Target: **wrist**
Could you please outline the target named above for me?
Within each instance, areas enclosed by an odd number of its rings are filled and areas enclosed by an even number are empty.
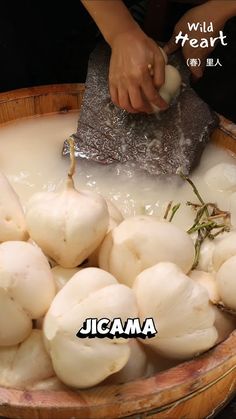
[[[136,36],[136,37],[141,35],[139,34],[143,32],[142,31],[138,24],[134,21],[132,22],[130,22],[124,25],[118,29],[109,32],[109,34],[107,34],[107,37],[104,33],[103,35],[105,39],[110,46],[112,48],[117,39],[123,36],[131,37]]]

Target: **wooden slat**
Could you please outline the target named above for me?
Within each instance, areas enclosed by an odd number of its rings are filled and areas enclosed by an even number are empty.
[[[67,419],[73,417],[77,419],[89,419],[142,418],[171,419],[183,418],[190,419],[202,419],[210,415],[223,405],[236,391],[236,331],[224,342],[211,351],[194,360],[181,364],[176,367],[155,375],[148,379],[138,380],[123,385],[103,386],[87,390],[75,392],[71,390],[54,392],[32,391],[21,391],[12,389],[0,388],[0,415],[13,419]],[[63,85],[43,86],[17,90],[0,94],[0,125],[16,119],[79,109],[81,104],[84,88],[82,84],[67,84]],[[215,143],[236,152],[235,141],[220,130],[216,130],[211,138]]]
[[[49,392],[39,391],[22,391],[10,389],[0,388],[0,414],[6,417],[28,419],[67,419],[73,417],[77,419],[83,419],[90,418],[94,419],[137,418],[175,419],[179,418],[194,419],[204,419],[223,405],[236,392],[236,333],[234,332],[227,340],[210,351],[192,361],[186,362],[168,370],[157,374],[149,379],[137,380],[133,382],[121,385],[100,386],[87,390],[74,392],[70,390],[66,391],[53,391]]]
[[[0,124],[4,124],[13,120],[46,114],[65,112],[78,109],[80,108],[84,90],[84,84],[64,84],[62,85],[42,86],[22,89],[0,94]]]
[[[231,136],[220,129],[216,129],[213,134],[212,137],[212,141],[217,145],[221,147],[229,150],[236,154],[236,140],[233,138]]]

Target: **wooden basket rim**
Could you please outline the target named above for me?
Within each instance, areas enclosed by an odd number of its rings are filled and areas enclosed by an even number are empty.
[[[228,339],[211,350],[195,359],[184,363],[146,379],[141,379],[125,384],[106,386],[101,386],[86,390],[75,391],[71,390],[65,391],[29,391],[25,391],[0,387],[0,413],[4,415],[7,406],[21,410],[25,408],[32,410],[64,409],[73,413],[76,408],[80,413],[82,418],[86,417],[110,419],[111,409],[119,405],[120,417],[141,413],[148,410],[148,414],[165,410],[173,404],[191,397],[214,385],[236,369],[236,331],[234,331]],[[56,97],[61,96],[55,106],[53,100],[49,108],[45,103],[40,109],[35,106],[35,115],[55,112],[59,112],[63,103],[70,103],[71,97],[80,96],[78,102],[73,102],[71,109],[79,109],[84,89],[84,84],[78,83],[40,86],[18,89],[0,94],[0,122],[1,120],[1,113],[6,111],[5,106],[10,105],[10,111],[14,113],[14,106],[20,106],[18,101],[30,99],[34,100],[49,95]],[[9,121],[14,121],[11,114]],[[23,113],[19,118],[25,118]],[[88,411],[90,416],[85,416]]]
[[[0,408],[9,404],[13,407],[22,408],[39,408],[44,410],[57,408],[64,409],[78,409],[82,412],[87,410],[88,406],[90,410],[93,409],[105,408],[123,403],[122,410],[125,411],[127,406],[130,411],[130,405],[147,400],[149,408],[158,411],[165,410],[178,401],[186,400],[214,385],[236,369],[236,329],[228,339],[218,345],[209,351],[192,360],[182,363],[177,366],[156,374],[149,378],[144,378],[127,383],[108,386],[100,386],[89,389],[76,391],[70,390],[67,391],[21,390],[0,387]],[[109,398],[99,397],[99,392],[101,395],[109,389]],[[168,397],[161,398],[168,390]],[[177,396],[183,394],[182,398]]]

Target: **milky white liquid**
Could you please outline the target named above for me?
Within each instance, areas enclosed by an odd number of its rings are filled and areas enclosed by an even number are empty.
[[[36,192],[60,190],[63,186],[69,166],[69,158],[60,156],[64,139],[76,131],[78,115],[73,113],[63,115],[46,116],[25,120],[17,121],[0,128],[0,170],[5,173],[19,196],[24,206],[31,195]],[[182,203],[181,207],[176,215],[174,222],[185,229],[192,224],[194,214],[190,208],[186,206],[186,201],[198,202],[188,184],[175,179],[160,180],[155,176],[151,176],[134,168],[132,163],[123,165],[117,164],[107,166],[79,159],[75,178],[77,187],[83,188],[89,188],[99,192],[114,202],[120,209],[124,216],[144,213],[163,216],[169,201]],[[199,167],[192,173],[191,177],[206,201],[217,202],[220,208],[226,210],[230,209],[230,198],[233,191],[224,192],[209,188],[205,181],[204,176],[208,169],[221,162],[236,164],[235,158],[227,151],[218,148],[211,144],[206,149],[201,160]]]

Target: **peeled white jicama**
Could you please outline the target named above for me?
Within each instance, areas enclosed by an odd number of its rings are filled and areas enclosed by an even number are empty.
[[[220,242],[219,241],[215,247],[213,254],[213,267],[215,271],[218,271],[222,264],[226,261],[231,257],[236,255],[236,232],[230,232],[232,233],[228,233]]]
[[[51,271],[53,275],[56,287],[56,292],[60,291],[72,277],[73,276],[83,268],[62,268],[61,266],[57,265],[51,269]]]
[[[190,278],[197,282],[205,288],[208,292],[210,301],[214,304],[215,304],[219,303],[220,299],[220,297],[216,280],[213,273],[206,272],[198,270],[193,270],[189,275]]]
[[[173,99],[179,94],[182,80],[179,72],[176,68],[171,65],[167,64],[165,67],[165,83],[160,87],[159,92],[160,96],[165,100],[167,104],[170,104]],[[152,104],[153,109],[155,112],[159,112],[160,108],[155,105]]]
[[[219,163],[207,171],[205,175],[205,181],[209,187],[213,189],[215,191],[236,191],[236,168],[235,164],[223,163]]]
[[[38,193],[31,198],[26,209],[26,221],[28,230],[31,237],[41,248],[45,254],[53,259],[61,266],[65,268],[73,268],[81,264],[99,245],[107,232],[109,217],[106,201],[100,195],[88,190],[81,191],[77,191],[74,185],[73,178],[75,167],[74,147],[71,143],[71,165],[65,189],[61,192],[56,193],[54,192]]]
[[[176,68],[171,65],[167,64],[165,67],[165,81],[164,85],[160,88],[159,93],[163,98],[167,100],[167,104],[171,102],[175,96],[179,94],[179,92],[181,84],[181,76],[179,72]]]
[[[221,242],[226,238],[230,237],[230,236],[235,233],[233,231],[229,233],[227,232],[222,233],[218,236],[213,239],[215,240],[211,240],[207,238],[204,241],[201,246],[200,251],[198,266],[197,265],[198,270],[206,272],[215,272],[216,268],[216,264],[213,260],[213,256],[215,252],[215,250],[218,246],[220,242]],[[198,236],[196,235],[195,239]]]
[[[131,289],[118,283],[112,275],[98,268],[85,268],[73,276],[55,297],[45,318],[43,330],[47,349],[50,354],[55,372],[63,383],[76,388],[85,388],[96,385],[112,374],[117,372],[123,368],[129,360],[130,352],[129,342],[122,338],[115,339],[103,338],[83,339],[76,336],[86,318],[107,318],[111,320],[119,317],[123,322],[130,318],[137,317],[137,308],[134,294]]]
[[[109,216],[109,223],[108,227],[107,234],[114,228],[120,224],[124,219],[121,213],[118,208],[114,205],[112,201],[108,200],[106,200],[108,208]],[[91,267],[98,267],[99,263],[98,259],[99,259],[100,246],[89,256],[88,261],[88,265]]]
[[[51,268],[55,267],[56,265],[57,267],[57,263],[54,260],[49,257],[47,257],[48,262]],[[39,246],[30,238],[28,239],[28,243],[29,243],[38,248],[41,250]]]
[[[236,265],[236,234],[234,231],[226,234],[220,241],[216,242],[215,246],[213,250],[212,261],[212,265],[213,269],[216,273],[216,284],[219,296],[220,301],[229,309],[236,310],[236,283],[235,279]]]
[[[43,343],[42,332],[38,330],[33,330],[28,338],[22,343],[18,345],[4,348],[0,348],[0,386],[22,389],[35,385],[43,380],[46,380],[55,375],[50,358],[46,351]]]
[[[206,289],[208,293],[210,301],[214,304],[220,303],[220,296],[217,282],[215,278],[214,274],[202,271],[194,270],[189,276],[196,281]],[[216,343],[219,343],[226,339],[229,335],[236,327],[236,321],[234,317],[220,310],[217,306],[213,306],[215,314],[215,321],[214,325],[216,328],[218,334],[218,338]]]
[[[44,379],[33,384],[27,385],[26,389],[28,390],[35,391],[56,391],[63,390],[65,391],[69,389],[55,376],[54,376],[47,379]]]
[[[32,328],[32,319],[37,319],[44,315],[48,309],[55,294],[55,287],[53,277],[47,260],[40,249],[27,242],[19,241],[10,241],[0,244],[0,346],[9,346],[18,344],[28,337]]]
[[[117,226],[118,225],[124,220],[124,218],[121,212],[111,200],[106,199],[109,215],[109,223],[107,233]]]
[[[214,325],[215,321],[215,315],[214,310],[209,301],[208,292],[200,285],[185,275],[178,266],[172,263],[164,262],[156,265],[144,271],[136,278],[133,289],[136,296],[141,321],[149,317],[153,318],[155,323],[158,334],[153,338],[142,341],[164,357],[184,360],[192,357],[211,348],[217,342],[218,334]]]
[[[12,240],[27,240],[28,234],[26,230],[26,226],[24,214],[20,201],[17,195],[7,179],[3,173],[0,173],[0,192],[1,190],[0,199],[0,242]]]
[[[163,261],[169,261],[177,264],[185,273],[189,272],[193,264],[195,252],[193,241],[188,234],[169,222],[161,221],[154,217],[150,216],[138,216],[132,217],[125,220],[108,234],[102,244],[99,255],[99,266],[103,269],[109,272],[117,278],[119,282],[125,283],[126,285],[131,286],[136,276],[145,269]]]
[[[218,271],[216,275],[216,280],[218,287],[221,300],[226,307],[236,311],[236,256],[232,256],[223,263]]]
[[[218,338],[216,344],[220,343],[229,337],[230,334],[235,330],[236,326],[236,322],[235,317],[229,314],[224,312],[220,309],[215,306],[213,308],[215,312],[215,322],[214,324],[216,328],[218,334]]]
[[[235,192],[231,194],[230,199],[229,205],[229,209],[231,216],[231,222],[235,229],[236,227],[236,192]]]
[[[205,239],[201,246],[200,251],[198,266],[197,266],[200,271],[209,272],[210,272],[214,271],[213,264],[213,254],[215,249],[216,243],[215,244],[216,239],[214,240]]]
[[[129,342],[130,348],[130,356],[128,361],[126,365],[118,372],[112,375],[106,380],[105,384],[114,384],[125,383],[139,378],[144,377],[148,374],[148,369],[149,365],[148,363],[148,359],[143,346],[137,339],[132,338]]]
[[[161,355],[155,351],[149,346],[145,345],[145,351],[147,356],[148,362],[146,377],[150,377],[159,372],[161,372],[174,367],[178,365],[181,361],[181,360],[166,358]]]

